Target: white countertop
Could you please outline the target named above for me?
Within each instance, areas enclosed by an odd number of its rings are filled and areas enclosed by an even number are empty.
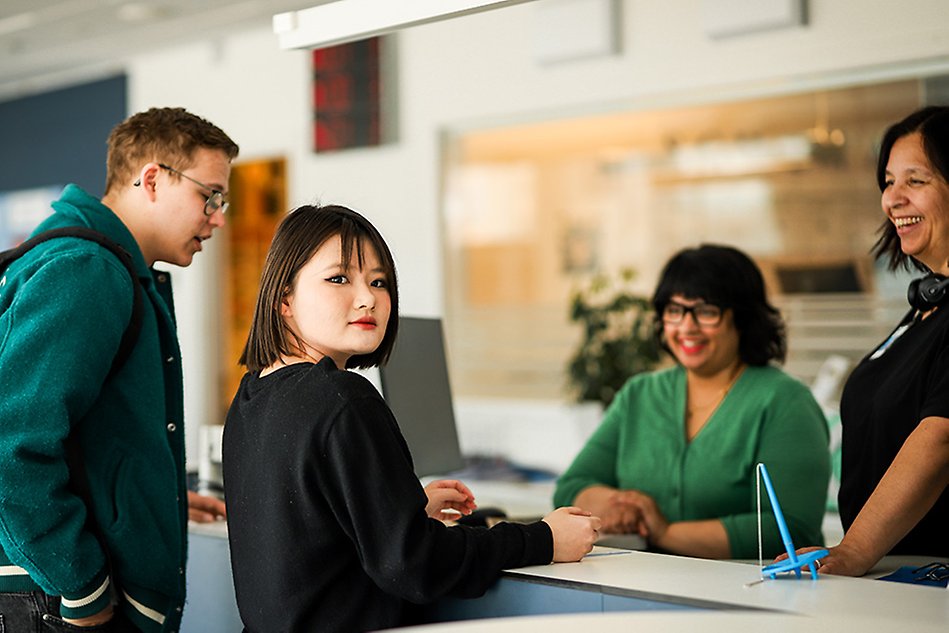
[[[855,623],[843,617],[824,620],[809,620],[792,614],[768,612],[677,611],[572,614],[562,615],[528,616],[444,623],[398,629],[407,633],[523,633],[527,632],[550,633],[721,633],[751,632],[774,633],[846,633]],[[906,624],[907,628],[861,628],[860,633],[891,632],[904,630],[910,633],[934,631],[934,629],[916,628]]]
[[[562,581],[565,585],[583,584],[620,589],[623,594],[701,606],[714,606],[758,609],[793,614],[823,621],[843,618],[855,624],[860,623],[862,633],[869,630],[892,631],[905,627],[912,631],[931,630],[949,632],[949,591],[939,588],[859,578],[823,575],[815,582],[806,571],[800,579],[786,575],[749,585],[760,578],[759,567],[745,563],[707,560],[640,552],[595,548],[594,554],[577,563],[529,567],[504,572],[507,576],[515,578]]]
[[[585,585],[617,590],[623,594],[712,608],[704,611],[648,611],[515,617],[436,624],[402,629],[422,633],[466,633],[473,630],[494,633],[537,631],[548,633],[658,631],[674,633],[754,631],[793,633],[833,632],[890,633],[903,630],[912,633],[949,633],[949,590],[855,577],[822,576],[815,582],[806,572],[801,579],[784,577],[748,585],[761,577],[757,564],[706,560],[639,552],[613,550],[599,547],[581,562],[523,568],[504,572],[507,577],[569,585]],[[892,570],[904,563],[917,564],[928,560],[890,558]]]
[[[225,520],[220,520],[215,522],[201,523],[193,521],[189,521],[188,526],[188,530],[190,534],[194,534],[218,537],[227,539],[227,524]]]

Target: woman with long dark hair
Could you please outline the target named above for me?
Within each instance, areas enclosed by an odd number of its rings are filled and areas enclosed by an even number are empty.
[[[841,397],[842,445],[841,483],[838,499],[845,537],[822,562],[820,573],[864,575],[886,554],[949,557],[949,337],[949,201],[949,107],[929,105],[890,127],[883,138],[876,172],[885,220],[874,252],[893,269],[917,270],[926,275],[912,283],[907,294],[912,307],[886,340],[864,358],[849,377]]]

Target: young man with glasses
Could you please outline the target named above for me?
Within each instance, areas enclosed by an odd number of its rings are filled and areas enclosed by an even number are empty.
[[[95,242],[67,236],[43,242],[12,263],[0,281],[0,381],[4,393],[0,406],[0,630],[35,630],[41,620],[51,630],[95,626],[97,631],[177,631],[184,605],[187,519],[210,520],[224,516],[224,504],[186,490],[182,374],[169,275],[151,268],[158,261],[186,267],[224,220],[231,163],[239,147],[218,127],[180,108],[156,108],[134,115],[114,128],[108,140],[106,192],[101,201],[70,184],[35,233],[57,228],[83,226],[101,233],[130,253],[137,284],[115,254]],[[113,368],[119,347],[132,318],[135,286],[140,285],[141,328],[127,357]]]

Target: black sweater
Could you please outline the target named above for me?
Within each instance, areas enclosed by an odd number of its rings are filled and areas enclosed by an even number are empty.
[[[358,374],[338,370],[328,357],[318,364],[303,363],[283,368],[262,378],[246,374],[228,413],[223,445],[224,479],[228,509],[230,550],[238,608],[249,633],[307,631],[364,631],[401,625],[405,600],[420,604],[444,596],[475,597],[483,594],[504,568],[549,563],[552,558],[552,534],[544,522],[527,525],[501,524],[491,529],[447,526],[425,515],[426,496],[414,473],[410,453],[391,411],[373,386]]]
[[[838,499],[843,528],[848,530],[884,475],[900,449],[922,419],[932,416],[949,417],[949,306],[943,306],[926,319],[913,322],[909,314],[901,324],[912,325],[876,359],[869,355],[852,371],[841,397],[842,439],[842,476]],[[889,553],[896,555],[949,556],[949,490],[945,490],[929,511]]]

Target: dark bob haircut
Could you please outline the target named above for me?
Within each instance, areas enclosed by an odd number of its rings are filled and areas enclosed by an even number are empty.
[[[877,183],[882,193],[886,187],[886,169],[893,146],[900,138],[916,133],[921,134],[923,149],[932,166],[945,182],[949,182],[949,106],[928,106],[914,112],[888,129],[884,135],[881,145],[876,171]],[[902,251],[901,244],[895,226],[887,218],[879,229],[879,237],[872,250],[877,259],[887,259],[888,269],[893,270],[901,268],[908,270],[915,269],[926,272],[930,272],[927,266]]]
[[[392,255],[382,236],[366,218],[351,209],[339,205],[315,206],[300,206],[284,218],[277,229],[265,261],[253,319],[247,341],[239,362],[253,372],[259,371],[277,362],[282,355],[291,355],[302,346],[287,326],[279,310],[283,299],[293,286],[298,272],[326,241],[338,235],[341,240],[341,262],[347,266],[355,251],[358,264],[362,268],[367,247],[374,249],[384,270],[391,303],[391,310],[384,337],[377,349],[370,353],[349,357],[346,368],[366,368],[384,364],[390,355],[398,330],[398,293],[395,267]]]
[[[660,345],[669,352],[663,337],[662,313],[674,294],[687,298],[699,300],[733,311],[734,322],[740,338],[739,354],[743,362],[755,366],[763,366],[773,360],[783,364],[786,354],[785,325],[778,310],[767,302],[763,278],[758,268],[748,256],[733,247],[715,245],[700,245],[699,247],[682,250],[671,258],[664,267],[652,301],[655,312],[655,333]]]

